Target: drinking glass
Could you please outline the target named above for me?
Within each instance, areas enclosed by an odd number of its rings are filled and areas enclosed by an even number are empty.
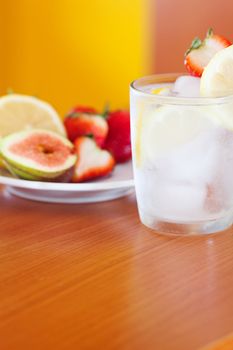
[[[131,83],[130,93],[131,133],[133,157],[133,166],[138,210],[141,222],[148,227],[162,233],[189,235],[198,234],[208,234],[224,230],[232,224],[233,216],[233,96],[219,97],[215,98],[197,97],[189,98],[170,93],[170,88],[179,75],[175,74],[164,74],[145,77]]]

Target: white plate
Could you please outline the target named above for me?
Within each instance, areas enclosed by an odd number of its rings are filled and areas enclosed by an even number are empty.
[[[5,189],[8,193],[16,195],[27,199],[45,202],[64,203],[85,203],[105,201],[121,197],[126,195],[132,192],[134,188],[133,174],[131,161],[126,163],[117,165],[112,174],[108,177],[103,178],[96,181],[83,183],[61,183],[49,182],[31,181],[14,178],[6,172],[2,171],[0,173],[0,184],[6,185]]]

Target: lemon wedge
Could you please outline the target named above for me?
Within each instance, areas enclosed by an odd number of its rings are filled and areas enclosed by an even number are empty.
[[[205,68],[201,78],[200,88],[200,92],[201,96],[208,97],[213,97],[224,96],[228,95],[233,94],[233,45],[223,49],[216,53]]]
[[[15,94],[10,94],[0,98],[0,138],[15,132],[22,130],[34,129],[35,128],[44,129],[56,132],[61,135],[65,136],[66,134],[65,129],[61,120],[58,114],[54,108],[48,103],[41,100],[35,97],[25,95]]]

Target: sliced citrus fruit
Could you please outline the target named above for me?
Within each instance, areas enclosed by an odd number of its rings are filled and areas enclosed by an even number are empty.
[[[171,89],[171,85],[170,87],[164,87],[154,88],[151,92],[152,94],[161,95],[165,95],[165,96],[170,94]]]
[[[137,131],[140,133],[140,139],[138,135],[140,142],[140,154],[141,160],[140,165],[147,164],[153,164],[157,157],[166,156],[167,153],[172,151],[176,148],[193,141],[201,133],[216,127],[222,127],[225,121],[221,120],[221,115],[216,111],[214,107],[204,106],[182,106],[168,105],[155,108],[155,107],[150,110],[144,112],[141,128]]]
[[[44,129],[56,132],[62,135],[66,135],[66,133],[62,122],[58,114],[54,108],[48,103],[41,100],[35,97],[25,95],[15,94],[10,94],[0,98],[0,137],[3,137],[12,133],[22,130],[33,129],[35,128]]]
[[[213,97],[224,96],[228,95],[233,94],[233,45],[223,49],[216,53],[205,68],[201,78],[200,91],[201,95],[207,97]]]

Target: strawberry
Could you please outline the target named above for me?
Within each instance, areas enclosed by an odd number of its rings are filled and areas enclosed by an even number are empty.
[[[210,28],[207,33],[206,37],[202,42],[197,36],[193,41],[190,48],[186,51],[185,55],[185,59],[184,63],[186,67],[190,74],[196,76],[200,77],[202,74],[204,69],[214,55],[216,53],[222,49],[227,47],[231,45],[231,42],[222,36],[214,34],[212,29]]]
[[[75,153],[77,154],[78,158],[76,163],[72,180],[74,182],[81,182],[94,179],[100,177],[104,176],[108,174],[113,170],[115,163],[113,156],[109,152],[98,147],[93,139],[83,136],[84,137],[79,137],[74,141]]]
[[[68,115],[72,115],[76,113],[81,113],[94,114],[98,114],[97,110],[92,107],[86,106],[75,106],[68,114]]]
[[[130,128],[130,115],[128,111],[124,110],[118,110],[113,112],[108,113],[107,120],[109,128],[109,131],[105,142],[103,148],[111,152],[115,159],[117,163],[124,162],[131,158],[131,151]]]
[[[67,133],[69,139],[73,142],[77,137],[82,136],[89,136],[93,137],[98,145],[102,146],[104,142],[108,132],[108,125],[105,119],[100,115],[96,114],[96,112],[93,108],[85,107],[75,107],[71,113],[66,116],[64,123]]]

